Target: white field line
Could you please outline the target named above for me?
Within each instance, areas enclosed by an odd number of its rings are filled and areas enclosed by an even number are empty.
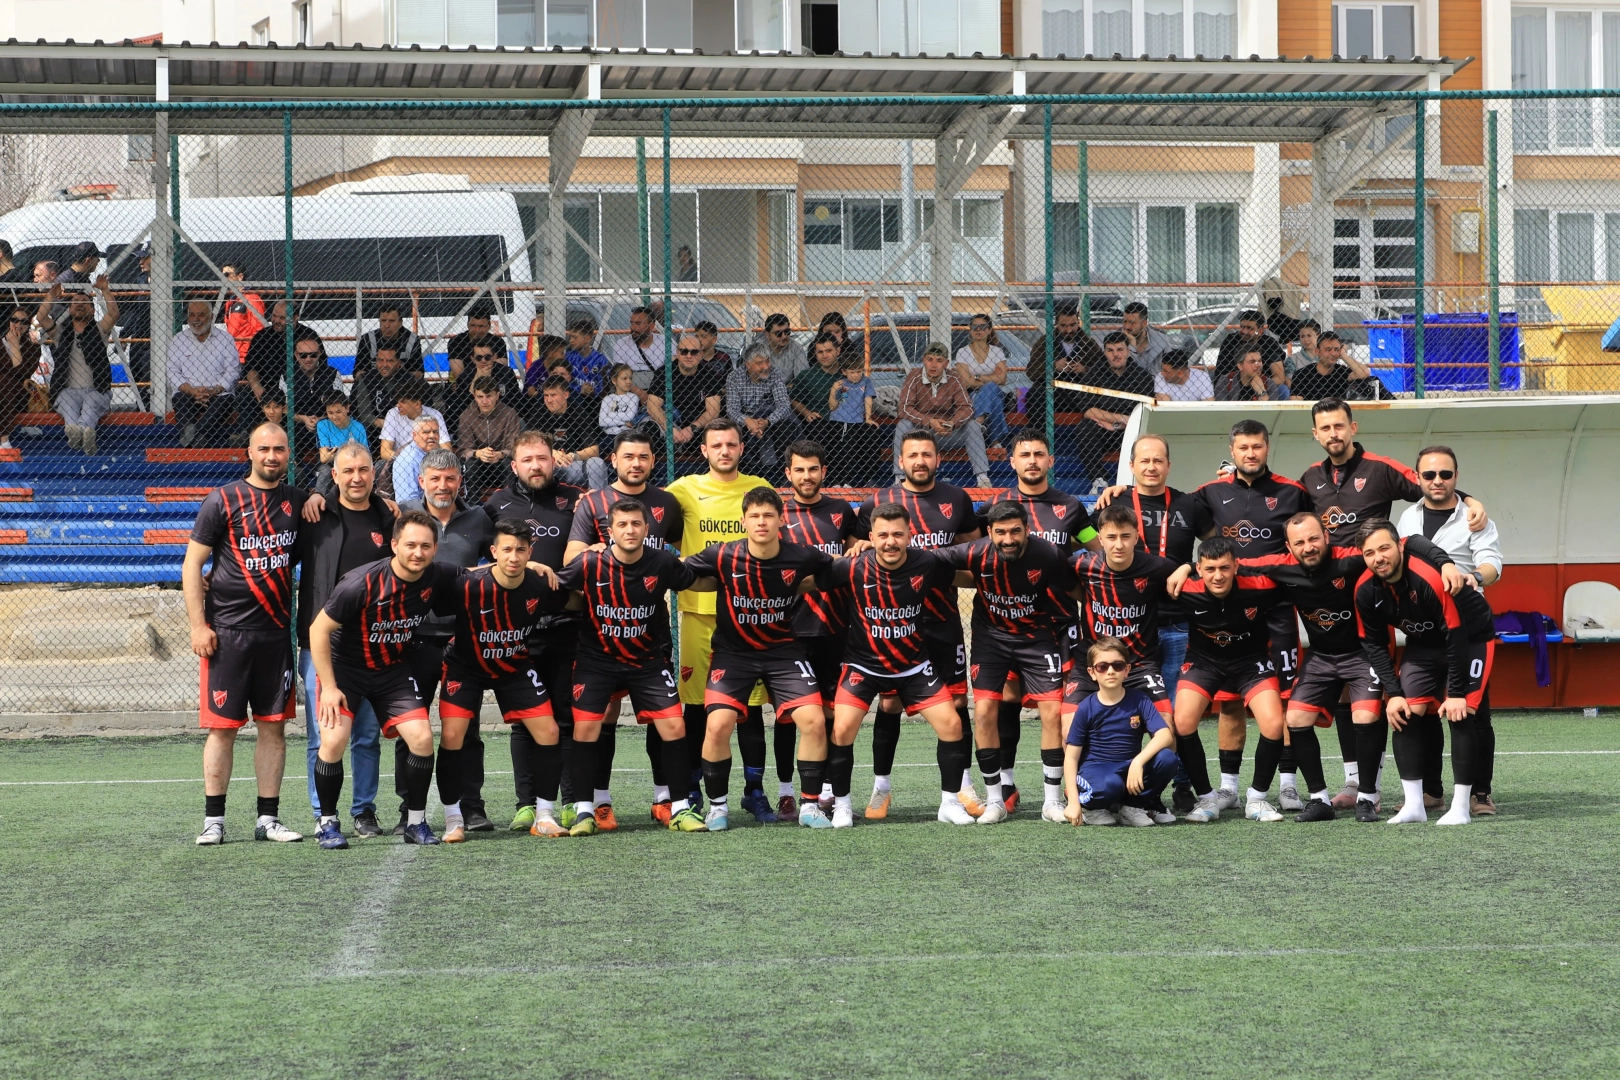
[[[371,882],[357,902],[343,937],[343,943],[333,965],[332,978],[366,977],[372,973],[381,950],[379,940],[383,926],[395,913],[394,900],[419,849],[417,845],[402,843],[389,848],[382,861],[373,873]],[[431,787],[427,809],[431,816],[440,808],[435,787]]]
[[[200,777],[185,778],[63,780],[53,781],[0,781],[0,787],[166,784],[194,784],[203,782]],[[1620,755],[1620,750],[1558,750],[1554,751],[1498,751],[1495,757],[1534,756],[1597,756]],[[614,768],[614,774],[645,775],[651,773],[649,768]],[[896,763],[895,768],[937,768],[937,763]],[[512,776],[512,770],[486,770],[485,776]],[[287,775],[283,781],[307,781],[307,775]],[[231,777],[232,782],[250,782],[255,779],[252,775]],[[870,765],[857,765],[858,770],[870,771]],[[393,773],[379,773],[379,778],[391,778]],[[1217,762],[1218,758],[1206,758],[1207,762]],[[1331,760],[1325,758],[1324,764],[1331,765]]]

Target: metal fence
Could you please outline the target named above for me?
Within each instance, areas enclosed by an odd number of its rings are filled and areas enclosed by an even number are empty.
[[[86,240],[104,254],[67,291],[110,275],[112,390],[90,458],[69,442],[45,389],[62,358],[46,347],[0,463],[0,611],[11,629],[0,712],[194,707],[194,676],[175,584],[186,529],[201,491],[240,470],[235,445],[279,392],[301,480],[317,470],[326,393],[342,393],[376,445],[390,390],[376,374],[377,348],[399,343],[454,440],[473,401],[471,316],[509,372],[501,400],[530,425],[585,438],[613,363],[637,368],[638,418],[664,439],[667,476],[697,466],[684,432],[706,399],[687,390],[676,345],[699,324],[713,325],[711,378],[721,387],[745,352],[765,352],[793,404],[778,432],[815,435],[835,446],[831,482],[857,488],[888,482],[900,383],[937,341],[968,385],[973,415],[947,453],[946,477],[969,486],[1009,486],[1008,432],[1027,424],[1055,440],[1060,486],[1086,495],[1113,472],[1130,395],[1257,394],[1314,385],[1315,330],[1339,335],[1354,396],[1579,393],[1620,390],[1619,359],[1603,348],[1620,302],[1620,91],[939,98],[967,119],[927,138],[863,139],[859,126],[794,125],[793,102],[645,100],[635,122],[592,127],[602,102],[0,105],[0,232],[15,265],[0,280],[0,300],[72,319],[45,291]],[[1086,106],[1239,109],[1291,102],[1346,105],[1346,125],[1316,143],[1097,141],[1054,137],[1053,111]],[[175,342],[197,300],[205,322],[235,336],[243,366],[226,408],[203,413],[182,399]],[[742,107],[783,111],[774,137],[725,136],[726,118]],[[830,320],[855,368],[820,371],[813,341]],[[1259,381],[1242,368],[1245,328],[1264,339]],[[569,361],[567,402],[546,393],[547,367]],[[761,445],[749,465],[769,470],[771,447]],[[275,332],[285,304],[299,329]],[[787,340],[763,333],[786,316]]]

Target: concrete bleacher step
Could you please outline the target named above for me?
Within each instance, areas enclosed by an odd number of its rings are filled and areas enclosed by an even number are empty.
[[[42,521],[14,521],[8,517],[7,525],[24,534],[29,544],[82,544],[96,546],[139,544],[183,544],[189,536],[192,520],[165,519],[154,521],[116,522],[76,520],[72,518]]]
[[[124,519],[137,518],[147,521],[193,519],[199,503],[175,501],[153,502],[139,496],[128,498],[90,498],[71,496],[14,502],[5,508],[4,517],[7,522],[19,523],[31,520],[56,520],[86,518]]]
[[[180,555],[146,558],[119,558],[103,557],[73,560],[25,555],[14,557],[5,554],[6,549],[0,546],[0,584],[77,584],[82,583],[144,585],[179,582],[184,558]]]

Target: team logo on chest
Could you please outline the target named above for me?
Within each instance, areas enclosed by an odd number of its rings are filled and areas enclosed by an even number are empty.
[[[1053,512],[1057,518],[1061,520],[1066,516],[1067,506],[1060,504],[1055,504],[1052,508]]]
[[[953,517],[954,505],[948,503],[939,505],[938,509],[942,517],[949,520]]]
[[[788,586],[792,586],[796,578],[796,570],[790,569],[783,569],[780,572],[783,583]]]
[[[842,521],[844,516],[842,512],[837,512],[829,515],[831,522],[835,528],[841,528]]]
[[[915,591],[921,591],[925,581],[925,575],[913,575],[910,580],[911,588]]]
[[[646,575],[643,580],[645,590],[650,593],[655,591],[658,583],[658,577],[655,575]]]
[[[1142,721],[1139,714],[1133,714],[1130,718],[1130,726],[1134,729],[1140,728]]]
[[[1265,501],[1266,505],[1269,510],[1275,510],[1278,505],[1278,498],[1274,497],[1265,497]]]
[[[384,543],[384,538],[381,532],[374,531],[370,534],[374,546],[378,547],[382,547]]]
[[[433,591],[431,587],[421,590],[420,598],[422,602],[428,602],[430,599]]]
[[[1042,573],[1041,569],[1031,569],[1026,572],[1027,580],[1032,586],[1037,584],[1040,580]]]
[[[569,509],[569,500],[563,496],[557,496],[555,499],[556,509],[565,511]]]
[[[1346,586],[1345,578],[1341,577],[1333,578],[1332,584],[1334,589],[1339,590],[1343,590]]]
[[[659,522],[662,522],[664,518],[664,507],[656,505],[651,507],[651,512],[654,519]]]
[[[525,606],[528,614],[533,614],[536,610],[539,602],[538,598],[529,598],[525,600]]]
[[[1139,577],[1134,580],[1135,589],[1140,593],[1145,593],[1148,587],[1149,579],[1145,577]]]
[[[282,512],[286,515],[290,516],[292,513],[292,506],[290,500],[284,500],[281,505]]]
[[[1354,487],[1357,492],[1360,492],[1364,490],[1367,480],[1365,477],[1358,477],[1354,479]]]
[[[1244,609],[1245,611],[1245,615],[1248,620],[1253,621],[1257,619],[1259,612],[1259,607],[1248,607]]]

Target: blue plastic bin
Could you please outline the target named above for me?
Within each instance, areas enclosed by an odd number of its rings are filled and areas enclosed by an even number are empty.
[[[1489,317],[1487,313],[1457,313],[1425,315],[1425,390],[1489,390]],[[1371,371],[1393,392],[1412,391],[1415,319],[1407,315],[1399,321],[1369,321],[1362,324],[1367,328]],[[1502,390],[1518,390],[1521,386],[1519,333],[1516,312],[1503,312],[1499,314],[1501,372],[1499,385]],[[1472,367],[1435,366],[1451,363],[1478,364]]]

